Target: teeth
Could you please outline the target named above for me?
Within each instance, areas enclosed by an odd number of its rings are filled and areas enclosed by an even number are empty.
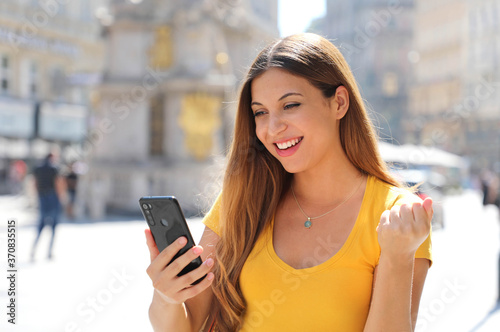
[[[281,143],[277,143],[277,145],[280,150],[283,150],[295,145],[301,140],[297,138],[298,139],[296,139]]]

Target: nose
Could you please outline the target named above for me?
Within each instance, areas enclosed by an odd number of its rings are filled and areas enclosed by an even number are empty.
[[[287,128],[287,124],[286,122],[281,115],[277,114],[273,115],[271,115],[270,118],[268,127],[268,131],[269,135],[274,136],[275,136],[281,133]]]

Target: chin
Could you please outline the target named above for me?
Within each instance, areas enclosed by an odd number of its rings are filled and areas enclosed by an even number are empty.
[[[280,161],[281,164],[284,169],[289,173],[293,174],[298,173],[304,170],[303,167],[304,166],[295,165],[291,163],[284,163]]]

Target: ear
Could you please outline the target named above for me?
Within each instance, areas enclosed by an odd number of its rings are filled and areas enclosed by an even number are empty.
[[[347,89],[343,86],[341,84],[336,90],[335,94],[332,98],[331,102],[331,106],[333,111],[336,112],[336,118],[339,120],[343,118],[347,112],[349,108],[349,93]]]

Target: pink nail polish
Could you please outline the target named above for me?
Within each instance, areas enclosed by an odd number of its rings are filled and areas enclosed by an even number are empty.
[[[205,263],[206,265],[210,267],[213,266],[214,262],[212,258],[209,258]]]

